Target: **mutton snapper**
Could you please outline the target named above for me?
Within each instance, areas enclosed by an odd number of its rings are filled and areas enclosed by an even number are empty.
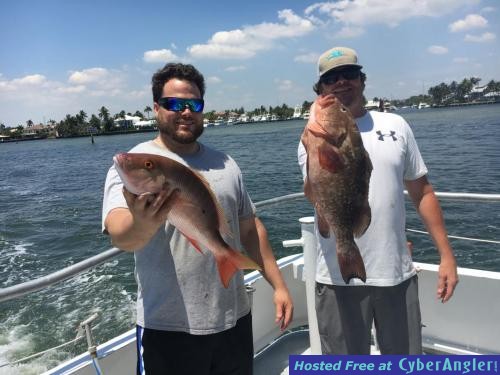
[[[179,230],[199,252],[203,253],[201,247],[202,246],[210,250],[215,258],[222,284],[227,288],[231,278],[238,269],[261,269],[258,265],[248,257],[230,247],[224,240],[221,234],[232,236],[222,208],[216,197],[205,178],[199,173],[172,159],[158,155],[134,153],[121,153],[114,156],[114,164],[127,190],[136,195],[147,193],[155,194],[166,188],[172,190],[172,206],[167,216],[167,220]]]
[[[316,209],[319,233],[325,238],[330,237],[330,231],[335,235],[337,245],[336,249],[338,262],[343,279],[347,285],[351,278],[358,278],[366,283],[366,273],[363,261],[358,248],[354,240],[365,232],[371,221],[371,212],[368,200],[369,181],[371,176],[372,166],[369,156],[364,148],[359,130],[349,110],[341,104],[339,100],[332,95],[321,95],[315,100],[309,121],[304,130],[301,139],[307,153],[307,176],[304,186],[304,192]]]

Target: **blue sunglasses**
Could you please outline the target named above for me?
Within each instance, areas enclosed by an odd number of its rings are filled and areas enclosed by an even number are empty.
[[[184,111],[187,107],[192,112],[202,112],[204,107],[204,99],[192,99],[173,97],[163,97],[158,100],[158,104],[167,110],[171,111],[180,112]]]

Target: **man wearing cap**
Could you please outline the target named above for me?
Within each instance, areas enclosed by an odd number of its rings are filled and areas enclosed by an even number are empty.
[[[341,276],[336,254],[336,244],[334,236],[323,238],[316,227],[317,249],[316,292],[316,310],[323,354],[370,354],[372,321],[375,323],[377,340],[382,354],[422,354],[421,320],[418,296],[417,276],[407,244],[405,233],[405,206],[404,189],[406,188],[417,210],[433,239],[440,255],[440,263],[437,290],[437,298],[444,302],[450,299],[458,282],[456,261],[449,243],[439,203],[426,176],[428,172],[408,123],[399,115],[365,110],[364,92],[366,76],[353,49],[342,47],[335,47],[322,54],[318,60],[319,79],[312,89],[319,95],[334,95],[352,113],[362,137],[363,144],[370,157],[373,167],[369,187],[369,203],[371,210],[371,223],[365,233],[356,240],[365,265],[367,280],[351,279],[347,286]],[[299,164],[305,178],[307,157],[304,146],[299,142],[298,154]]]

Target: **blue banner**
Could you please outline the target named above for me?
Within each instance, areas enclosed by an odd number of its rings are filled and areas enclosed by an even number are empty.
[[[335,356],[330,355],[289,355],[289,375],[296,375],[368,375],[372,374],[400,375],[463,375],[467,374],[482,375],[499,374],[499,369],[500,356],[494,355],[477,356],[473,355],[456,355],[452,356],[444,355],[382,355],[378,356],[362,355]]]

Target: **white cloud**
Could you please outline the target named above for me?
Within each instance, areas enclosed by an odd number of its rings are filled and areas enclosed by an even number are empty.
[[[16,78],[11,80],[0,80],[0,92],[3,91],[5,92],[10,91],[26,91],[26,87],[35,87],[42,88],[50,86],[50,82],[46,78],[44,75],[38,74],[34,74],[32,75],[28,75],[20,78]]]
[[[317,53],[306,53],[308,54],[303,54],[299,55],[294,58],[294,61],[304,63],[317,63],[319,56],[319,54]]]
[[[339,32],[336,33],[336,37],[341,38],[354,38],[364,34],[364,29],[360,27],[356,27],[346,26],[341,28]]]
[[[38,74],[33,74],[35,75],[29,75],[22,78],[13,80],[14,85],[15,84],[26,85],[40,85],[46,82],[46,77],[42,75]]]
[[[313,4],[305,9],[305,13],[311,19],[329,21],[342,26],[340,36],[349,37],[360,35],[364,27],[374,24],[384,24],[390,27],[395,27],[405,20],[417,17],[438,17],[451,12],[467,4],[474,4],[477,0],[429,0],[425,1],[405,0],[375,0],[371,1],[363,0],[340,0],[333,2],[321,2]]]
[[[276,40],[296,37],[305,35],[316,29],[311,21],[297,15],[289,9],[285,9],[278,12],[279,23],[263,23],[255,25],[246,26],[242,28],[229,31],[220,31],[214,34],[206,44],[195,44],[188,48],[188,52],[192,57],[197,58],[232,59],[244,59],[252,57],[258,52],[272,48]]]
[[[480,15],[476,14],[469,14],[464,19],[456,21],[449,25],[450,32],[460,32],[474,29],[483,28],[487,27],[488,22],[485,18]]]
[[[493,7],[485,7],[481,9],[480,13],[490,13],[495,11],[496,9]]]
[[[447,54],[448,53],[448,49],[446,47],[435,45],[428,47],[427,51],[432,54],[439,55]]]
[[[81,93],[85,91],[86,91],[86,86],[82,85],[77,85],[79,86],[69,86],[67,87],[63,86],[56,88],[55,92],[62,94],[66,94]]]
[[[165,63],[169,61],[176,60],[178,60],[178,57],[171,50],[167,49],[162,49],[160,50],[152,50],[144,52],[143,59],[145,62],[150,63]]]
[[[221,79],[219,77],[215,76],[211,76],[207,78],[207,83],[216,84],[217,84],[221,82]]]
[[[99,96],[104,95],[108,95],[112,96],[120,94],[125,84],[124,79],[124,71],[111,70],[99,67],[95,67],[79,71],[69,72],[71,73],[68,79],[69,84],[74,85],[85,85],[90,95],[95,95]],[[66,92],[79,92],[76,90],[67,89]]]
[[[496,39],[496,35],[490,32],[486,32],[481,35],[475,36],[477,35],[473,35],[467,34],[464,39],[464,40],[468,42],[481,43],[490,42]]]
[[[246,66],[240,65],[238,66],[230,66],[224,69],[226,71],[230,72],[234,72],[239,71],[246,70]]]
[[[458,64],[462,64],[467,63],[469,62],[469,58],[465,57],[457,57],[453,59],[453,62]]]
[[[81,71],[72,72],[68,80],[71,84],[85,84],[99,82],[108,77],[109,73],[107,69],[98,67],[96,68],[92,68]]]
[[[276,79],[275,82],[279,91],[283,91],[286,92],[291,91],[294,87],[294,85],[292,81],[290,80],[284,80]]]

